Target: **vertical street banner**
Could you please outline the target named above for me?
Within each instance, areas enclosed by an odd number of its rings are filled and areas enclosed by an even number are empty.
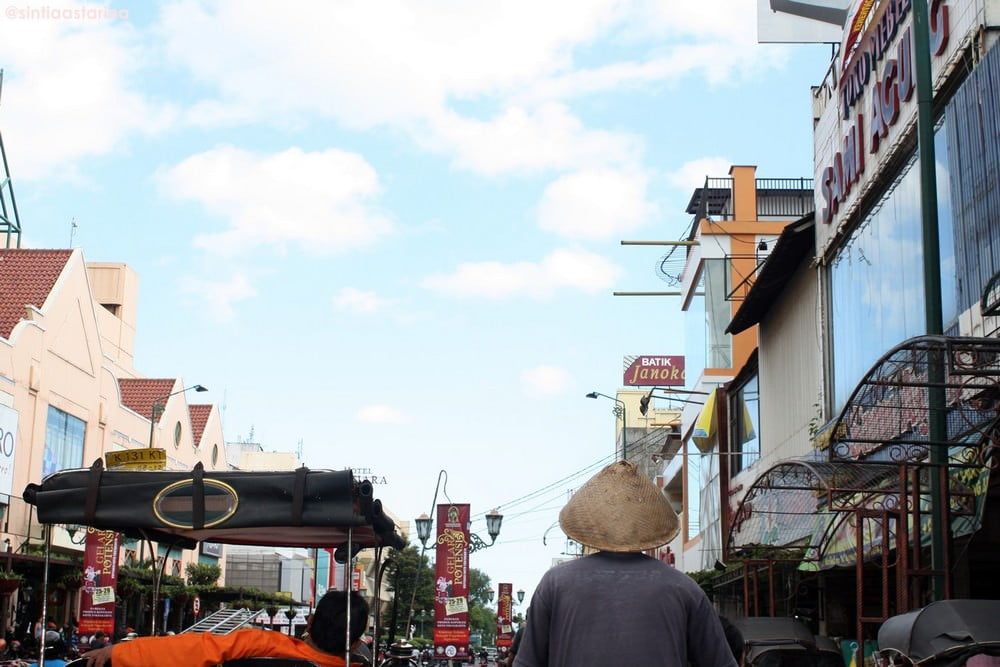
[[[319,548],[316,554],[317,563],[316,570],[315,596],[317,601],[324,596],[331,586],[331,571],[333,554],[333,550],[328,548]]]
[[[97,530],[88,526],[84,551],[79,624],[79,633],[89,635],[99,631],[104,631],[110,636],[114,635],[115,592],[117,583],[118,571],[117,567],[120,544],[120,535],[113,531]]]
[[[434,650],[435,658],[440,660],[465,659],[470,656],[468,619],[469,569],[469,539],[470,505],[443,504],[437,506],[437,533],[436,546]]]
[[[497,615],[496,646],[500,655],[506,655],[512,643],[513,635],[513,631],[512,624],[513,620],[512,609],[512,583],[499,583],[499,589]]]

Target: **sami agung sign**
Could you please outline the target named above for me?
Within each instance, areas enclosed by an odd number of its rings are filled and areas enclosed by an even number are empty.
[[[685,386],[685,356],[666,356],[640,355],[642,356],[624,356],[624,371],[623,386]]]
[[[818,180],[823,201],[821,219],[824,224],[831,224],[841,205],[846,203],[854,187],[864,182],[866,155],[878,156],[883,145],[894,141],[891,131],[901,124],[903,105],[913,98],[916,86],[911,13],[911,0],[884,0],[876,6],[871,2],[863,2],[852,24],[844,50],[845,55],[839,82],[838,105],[842,123],[847,126],[841,142],[842,147],[822,169]],[[943,55],[948,44],[949,32],[949,14],[946,0],[929,0],[929,46],[932,57]]]

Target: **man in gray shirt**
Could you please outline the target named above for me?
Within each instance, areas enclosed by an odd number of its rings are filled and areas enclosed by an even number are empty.
[[[678,533],[678,518],[662,493],[632,464],[622,461],[607,466],[578,490],[560,513],[560,524],[566,535],[597,552],[552,568],[543,576],[533,595],[524,634],[513,667],[575,667],[593,665],[732,667],[736,665],[715,610],[701,588],[687,575],[641,552],[667,543]]]

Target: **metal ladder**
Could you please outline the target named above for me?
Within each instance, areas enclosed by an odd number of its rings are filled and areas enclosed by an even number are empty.
[[[208,632],[218,635],[225,635],[245,626],[259,613],[243,608],[238,609],[226,608],[215,612],[180,632],[183,633],[203,633]]]

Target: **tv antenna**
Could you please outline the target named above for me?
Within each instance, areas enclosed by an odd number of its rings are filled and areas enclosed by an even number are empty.
[[[5,150],[3,144],[2,133],[0,133],[0,235],[6,234],[5,244],[9,249],[12,244],[12,237],[16,238],[16,247],[20,247],[21,227]],[[0,94],[2,94],[3,74],[3,69],[0,69]]]

